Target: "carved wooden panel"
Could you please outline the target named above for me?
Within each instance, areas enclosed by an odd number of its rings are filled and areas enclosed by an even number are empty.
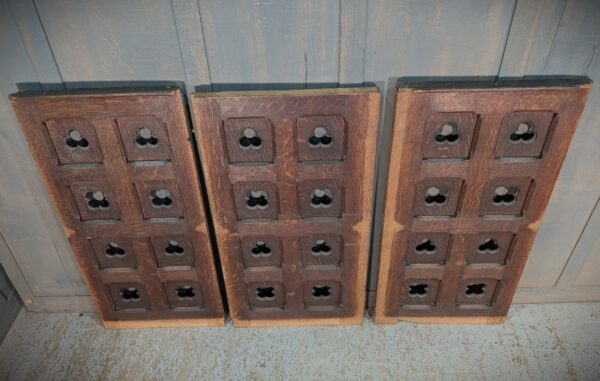
[[[375,316],[376,322],[389,323],[398,319],[434,322],[501,322],[506,315],[558,174],[585,103],[590,86],[586,81],[524,81],[496,83],[402,85],[397,93],[391,161],[389,169]]]
[[[236,326],[244,326],[361,323],[363,318],[365,296],[379,95],[376,89],[338,89],[195,94],[192,102],[198,131],[197,135],[216,232],[232,318]]]
[[[10,98],[73,249],[106,327],[138,327],[224,324],[224,316],[202,202],[196,167],[181,94],[177,89],[163,89],[154,91],[89,92],[52,94],[18,94]]]

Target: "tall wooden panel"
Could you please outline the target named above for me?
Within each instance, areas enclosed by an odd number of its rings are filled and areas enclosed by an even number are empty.
[[[222,307],[187,122],[180,90],[166,88],[153,91],[139,91],[20,94],[11,97],[11,101],[72,247],[106,326],[111,328],[198,325],[220,325],[224,323]]]
[[[375,316],[376,322],[389,323],[399,319],[423,321],[497,322],[502,321],[506,315],[554,184],[585,103],[590,87],[589,81],[532,81],[525,82],[401,85],[397,93],[391,160],[388,178],[382,247]]]
[[[196,93],[192,101],[198,132],[197,137],[201,153],[232,318],[236,326],[343,324],[361,323],[363,319],[371,216],[376,131],[378,116],[379,94],[374,88],[212,93]]]

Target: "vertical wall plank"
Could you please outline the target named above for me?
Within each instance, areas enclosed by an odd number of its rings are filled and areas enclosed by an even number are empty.
[[[362,0],[341,0],[340,16],[339,71],[339,82],[341,85],[354,84],[361,84],[364,79],[364,65],[366,36],[367,12],[368,1]]]
[[[208,0],[199,2],[211,79],[215,90],[240,89],[245,85],[252,88],[276,88],[275,83],[282,87],[306,87],[307,83],[338,83],[339,19],[339,0],[327,0],[286,1],[282,2],[261,0],[251,1],[240,0],[224,2],[216,0]]]
[[[600,3],[593,0],[572,0],[564,4],[560,1],[547,1],[540,3],[533,1],[520,1],[516,11],[501,73],[508,76],[521,75],[587,75],[596,82],[589,97],[587,105],[558,179],[521,282],[520,287],[551,287],[556,284],[600,195],[600,178],[597,171],[597,164],[600,160],[600,136],[598,132],[597,111],[600,106],[600,89],[598,85],[600,78]],[[585,255],[579,250],[576,255]],[[562,286],[568,285],[561,281]],[[530,30],[534,26],[535,31]]]

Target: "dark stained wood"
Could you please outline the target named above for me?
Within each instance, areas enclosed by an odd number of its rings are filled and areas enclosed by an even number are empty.
[[[17,94],[10,98],[47,187],[105,326],[118,328],[205,325],[224,325],[224,315],[201,197],[201,193],[181,93],[176,88],[152,91],[123,91],[77,94]]]
[[[379,323],[392,323],[399,319],[428,322],[498,323],[506,316],[555,182],[591,87],[590,82],[572,81],[480,84],[408,85],[398,88],[392,145],[394,150],[389,168],[380,265],[374,320]],[[444,128],[444,124],[451,124],[455,129]]]
[[[198,131],[196,136],[201,155],[216,232],[232,319],[236,326],[343,324],[359,324],[363,320],[371,217],[376,135],[380,95],[375,88],[194,94],[192,103]],[[240,146],[244,128],[253,128],[263,145],[252,148]]]

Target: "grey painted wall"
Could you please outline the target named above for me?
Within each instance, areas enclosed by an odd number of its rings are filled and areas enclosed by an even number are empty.
[[[308,0],[304,1],[230,0],[0,0],[0,195],[0,232],[6,242],[6,250],[0,250],[0,262],[30,310],[84,310],[92,308],[89,295],[9,105],[7,95],[20,89],[93,87],[149,83],[174,83],[185,87],[188,94],[196,89],[287,88],[346,85],[373,81],[383,92],[378,160],[380,165],[375,213],[381,215],[385,174],[388,159],[394,84],[398,77],[513,77],[547,75],[587,75],[600,80],[600,2],[592,0],[421,0]],[[600,93],[595,87],[554,192],[518,292],[516,301],[600,300],[600,276],[588,268],[600,262],[600,206],[600,176],[596,163],[600,161]],[[376,269],[381,225],[376,219],[373,237],[373,256]],[[374,276],[368,288],[374,290]]]

